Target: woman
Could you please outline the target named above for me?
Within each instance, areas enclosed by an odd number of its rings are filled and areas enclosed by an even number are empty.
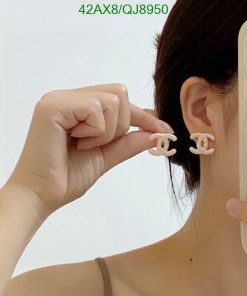
[[[156,39],[158,52],[154,75],[155,87],[155,107],[163,125],[152,115],[142,110],[128,101],[127,88],[121,84],[99,85],[70,90],[59,90],[46,93],[36,105],[25,145],[13,173],[0,191],[0,233],[1,237],[0,268],[1,296],[44,295],[77,296],[106,295],[156,296],[163,295],[207,295],[242,296],[247,294],[247,257],[242,248],[240,238],[239,221],[247,222],[247,203],[238,200],[242,207],[237,207],[236,200],[239,196],[238,185],[238,136],[237,39],[240,28],[247,18],[247,2],[227,0],[204,1],[200,0],[178,0],[170,13],[161,35]],[[188,220],[180,230],[170,237],[148,246],[100,259],[83,262],[45,267],[24,273],[10,280],[13,270],[25,247],[39,227],[52,212],[82,196],[109,169],[143,151],[156,146],[156,140],[149,140],[150,135],[157,133],[173,133],[164,126],[165,121],[171,125],[177,138],[176,142],[170,142],[170,148],[176,147],[177,153],[168,158],[170,162],[182,166],[185,172],[187,192],[197,191],[195,206]],[[188,150],[196,143],[189,136],[197,132],[214,134],[216,141],[209,141],[208,149],[214,148],[214,153],[207,155],[195,155]],[[143,130],[126,134],[131,124]],[[230,216],[226,206],[232,211]]]

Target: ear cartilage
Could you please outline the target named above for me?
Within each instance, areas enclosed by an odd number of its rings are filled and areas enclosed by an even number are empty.
[[[177,139],[178,138],[174,135],[169,133],[156,133],[151,135],[150,136],[149,138],[152,142],[152,140],[157,139],[157,150],[153,149],[154,148],[148,149],[148,151],[149,153],[155,156],[159,156],[164,155],[168,157],[173,155],[176,153],[176,149],[171,149],[173,150],[168,151],[169,147],[169,140],[176,141]]]

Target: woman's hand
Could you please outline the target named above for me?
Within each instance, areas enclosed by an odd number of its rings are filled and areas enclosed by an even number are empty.
[[[75,89],[59,90],[48,92],[36,104],[25,144],[15,168],[5,186],[12,185],[31,190],[40,199],[51,213],[62,206],[82,196],[97,180],[101,176],[111,168],[145,150],[155,146],[157,142],[148,140],[150,135],[157,132],[173,132],[160,126],[156,117],[129,102],[127,90],[123,84],[113,84],[97,85]],[[127,133],[130,126],[139,127],[143,130]]]

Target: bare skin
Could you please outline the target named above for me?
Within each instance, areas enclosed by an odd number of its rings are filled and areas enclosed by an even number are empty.
[[[125,295],[136,296],[160,296],[165,294],[189,296],[194,295],[199,296],[218,295],[231,296],[235,295],[242,296],[246,295],[247,287],[246,279],[247,269],[247,257],[243,251],[240,241],[239,219],[241,215],[235,215],[236,219],[229,215],[225,205],[230,198],[238,196],[238,132],[237,115],[226,136],[223,131],[224,127],[222,117],[225,106],[237,98],[237,86],[223,99],[217,100],[216,94],[209,89],[205,81],[196,77],[191,77],[185,81],[181,89],[180,99],[184,121],[190,133],[199,132],[209,132],[215,134],[216,142],[209,142],[209,148],[215,147],[215,154],[208,156],[200,155],[201,171],[201,181],[196,204],[191,215],[183,228],[170,237],[148,246],[120,254],[110,256],[105,258],[111,277],[114,295],[119,296]],[[47,288],[42,284],[42,293],[53,295],[59,286],[63,285],[63,291],[59,291],[60,296],[66,295],[70,292],[77,296],[78,286],[72,285],[72,282],[78,279],[79,291],[84,288],[81,276],[85,262],[67,266],[66,272],[62,273],[63,267],[58,268],[54,274],[62,275]],[[101,275],[96,264],[93,260],[89,262],[96,284],[97,293],[88,295],[103,295],[103,288]],[[247,211],[242,211],[241,216],[242,220],[247,218]],[[46,273],[39,273],[43,275],[53,274],[51,267]],[[38,284],[39,281],[33,278],[32,285]],[[196,233],[195,237],[193,216],[195,220]],[[53,200],[52,205],[56,204],[57,200]],[[62,284],[67,281],[67,288]],[[6,296],[16,295],[10,293]]]
[[[61,207],[83,196],[88,189],[105,173],[113,167],[139,153],[156,145],[156,141],[148,139],[155,132],[170,132],[171,128],[166,124],[129,101],[127,89],[123,84],[116,84],[100,85],[72,89],[52,91],[44,95],[36,104],[26,141],[19,159],[10,177],[0,191],[0,260],[1,264],[0,273],[0,295],[2,296],[16,264],[30,239],[48,216]],[[143,129],[127,133],[131,125]],[[20,293],[23,288],[22,284],[16,293]]]
[[[215,94],[206,87],[206,82],[195,77],[191,77],[183,85],[180,98],[184,121],[190,133],[199,132],[209,132],[215,135],[217,141],[209,143],[209,148],[214,147],[216,152],[209,156],[200,156],[201,168],[201,178],[200,187],[196,196],[196,204],[189,218],[182,229],[169,238],[140,250],[134,253],[136,261],[129,255],[131,259],[128,263],[135,262],[130,266],[135,270],[129,277],[129,281],[134,281],[142,295],[162,295],[162,291],[168,291],[169,295],[209,295],[220,295],[229,296],[238,295],[245,296],[247,289],[247,257],[242,248],[240,237],[240,228],[239,221],[230,216],[226,208],[226,203],[230,198],[239,196],[238,185],[238,113],[229,127],[228,132],[225,136],[222,118],[223,107],[221,100],[216,101]],[[232,104],[233,100],[237,100],[237,85],[224,100],[224,104]],[[124,261],[126,262],[128,256],[124,255]]]

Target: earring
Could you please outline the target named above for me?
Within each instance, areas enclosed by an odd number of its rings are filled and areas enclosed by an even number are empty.
[[[153,155],[156,156],[164,155],[167,156],[171,156],[175,154],[176,153],[176,149],[171,149],[173,150],[168,151],[169,147],[169,139],[176,142],[177,138],[175,135],[167,133],[156,133],[151,135],[150,136],[149,138],[151,141],[158,138],[157,143],[157,150],[153,149],[148,149],[148,152]]]
[[[152,134],[149,138],[151,140],[158,139],[157,142],[157,150],[153,149],[148,149],[148,152],[153,155],[156,156],[164,155],[168,157],[173,155],[176,153],[176,149],[171,149],[173,150],[168,151],[169,147],[169,140],[176,141],[177,137],[173,134],[165,133],[154,133],[156,134]],[[215,137],[213,134],[209,133],[193,133],[195,134],[191,134],[190,139],[195,140],[197,144],[197,148],[196,150],[193,146],[189,148],[190,152],[197,155],[199,154],[210,155],[214,153],[215,149],[213,148],[208,149],[208,138],[212,140],[213,141],[215,141]]]
[[[212,140],[213,141],[215,141],[215,137],[213,134],[209,133],[195,133],[190,136],[190,139],[195,140],[197,144],[197,149],[190,147],[189,149],[192,153],[197,155],[200,154],[209,155],[213,154],[215,149],[213,148],[208,149],[208,138]]]

